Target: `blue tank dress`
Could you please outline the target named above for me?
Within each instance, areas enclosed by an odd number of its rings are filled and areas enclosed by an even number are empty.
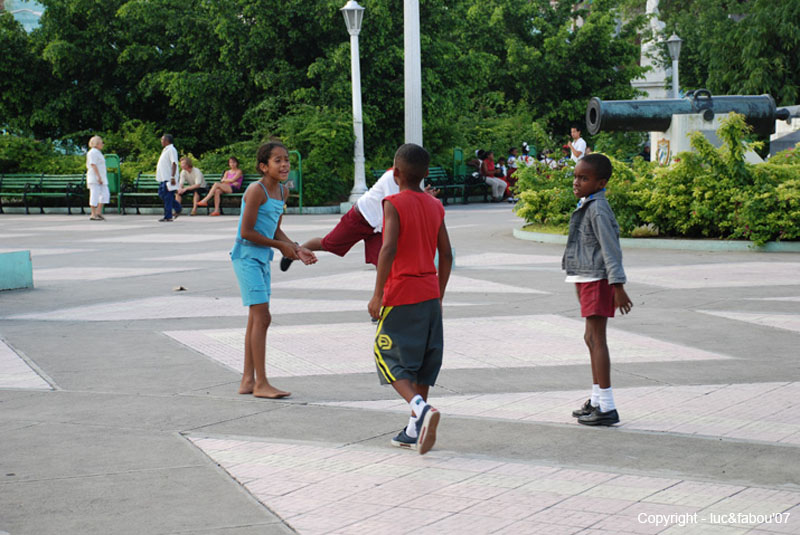
[[[271,277],[270,262],[273,258],[274,252],[272,248],[251,242],[241,237],[242,217],[244,213],[246,203],[243,195],[241,206],[240,217],[235,244],[230,253],[234,269],[239,285],[244,306],[266,303],[270,301],[271,287]],[[267,198],[265,202],[259,208],[254,230],[265,237],[273,239],[281,216],[284,210],[283,187],[281,186],[281,200],[271,198],[265,186],[259,182]]]

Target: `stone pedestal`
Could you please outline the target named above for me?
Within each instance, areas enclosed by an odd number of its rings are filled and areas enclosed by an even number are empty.
[[[24,250],[5,253],[0,253],[0,290],[7,290],[27,288],[33,288],[32,265],[30,251]]]
[[[723,144],[716,133],[727,114],[716,114],[712,121],[705,121],[701,114],[678,114],[672,116],[671,124],[667,132],[650,132],[651,161],[657,161],[662,165],[667,165],[673,162],[678,153],[692,151],[689,135],[695,131],[699,131],[714,147],[719,147]],[[760,163],[764,161],[754,151],[750,151],[745,154],[745,159],[750,163]]]

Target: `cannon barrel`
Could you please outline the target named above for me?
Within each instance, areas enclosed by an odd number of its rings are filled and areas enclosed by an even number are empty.
[[[744,115],[746,121],[757,134],[768,135],[774,132],[776,119],[787,114],[784,110],[777,110],[774,99],[769,95],[742,96],[738,95],[712,97],[708,90],[698,90],[686,98],[676,99],[648,100],[627,100],[605,101],[593,96],[588,105],[586,115],[587,131],[593,135],[601,131],[666,131],[671,125],[672,115],[703,113],[706,120],[711,121],[715,114],[726,114],[733,111]]]

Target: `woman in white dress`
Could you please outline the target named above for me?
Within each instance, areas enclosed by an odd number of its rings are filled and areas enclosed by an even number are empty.
[[[102,213],[103,209],[103,205],[109,202],[110,196],[105,159],[101,151],[104,145],[101,136],[93,136],[89,141],[88,145],[90,149],[87,153],[87,184],[90,194],[90,198],[89,202],[91,210],[90,220],[104,220]]]

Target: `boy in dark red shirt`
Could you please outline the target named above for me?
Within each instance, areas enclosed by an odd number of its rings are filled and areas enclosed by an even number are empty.
[[[427,403],[429,387],[434,385],[442,364],[443,340],[441,303],[452,265],[451,245],[444,221],[444,209],[440,202],[420,189],[419,183],[427,174],[431,156],[420,145],[404,144],[395,153],[394,175],[401,192],[384,198],[383,244],[379,254],[374,294],[368,305],[370,314],[379,320],[374,346],[376,364],[382,384],[390,384],[409,404],[412,413],[407,427],[391,441],[394,446],[415,449],[421,454],[428,452],[435,442],[440,413]],[[438,276],[434,260],[437,249],[439,254],[439,269]]]

